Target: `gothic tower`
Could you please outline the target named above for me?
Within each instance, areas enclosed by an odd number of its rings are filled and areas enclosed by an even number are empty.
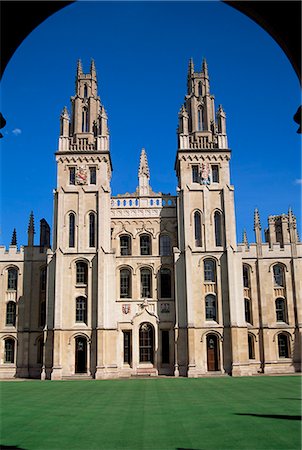
[[[71,99],[71,113],[70,117],[66,107],[62,110],[59,143],[59,148],[56,154],[57,168],[57,187],[54,193],[54,226],[53,253],[50,257],[49,272],[50,281],[48,307],[48,328],[53,331],[53,354],[45,364],[52,367],[51,379],[61,378],[68,373],[86,373],[98,377],[98,371],[104,371],[108,361],[106,351],[98,351],[103,345],[104,338],[108,340],[105,330],[112,330],[114,323],[110,305],[114,295],[114,289],[109,289],[108,281],[113,279],[113,262],[111,250],[110,221],[110,182],[112,169],[109,148],[109,134],[107,124],[107,116],[97,91],[97,77],[94,61],[92,60],[89,74],[84,73],[80,60],[78,63],[75,84],[75,94]],[[108,358],[115,358],[112,353]]]
[[[197,376],[210,371],[218,371],[236,374],[242,373],[247,343],[242,296],[242,269],[240,259],[236,253],[236,239],[234,201],[234,189],[230,182],[229,160],[231,156],[226,133],[226,116],[221,104],[215,115],[214,98],[210,91],[209,77],[207,63],[203,61],[201,71],[195,71],[193,61],[190,59],[189,65],[185,101],[179,113],[178,146],[175,167],[178,179],[179,202],[178,211],[179,252],[176,264],[176,283],[178,287],[178,305],[179,349],[178,354],[184,354],[187,348],[187,360],[178,361],[179,373]]]

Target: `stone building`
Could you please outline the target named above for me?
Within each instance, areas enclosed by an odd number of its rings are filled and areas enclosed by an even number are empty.
[[[98,95],[95,65],[92,60],[89,74],[83,73],[80,61],[77,68],[75,94],[71,99],[71,116],[65,107],[62,113],[57,162],[57,185],[54,195],[54,224],[52,248],[50,244],[50,229],[45,220],[40,221],[40,245],[34,245],[34,219],[31,213],[28,231],[28,244],[17,249],[15,232],[9,250],[0,246],[0,374],[1,378],[24,377],[39,377],[43,379],[59,379],[73,377],[111,378],[144,375],[163,375],[196,377],[216,374],[249,375],[260,373],[290,373],[300,370],[302,312],[301,303],[302,281],[302,246],[298,238],[295,218],[291,210],[279,216],[270,216],[263,242],[259,214],[255,211],[255,243],[248,243],[245,235],[241,244],[237,244],[234,205],[234,189],[230,181],[229,167],[231,152],[228,146],[225,113],[221,105],[215,113],[214,98],[210,91],[208,69],[205,60],[200,72],[195,71],[192,60],[189,64],[186,96],[178,118],[178,144],[175,163],[178,184],[176,196],[153,192],[150,183],[150,176],[146,152],[142,150],[139,165],[137,189],[134,193],[112,196],[110,186],[112,170],[106,112]]]

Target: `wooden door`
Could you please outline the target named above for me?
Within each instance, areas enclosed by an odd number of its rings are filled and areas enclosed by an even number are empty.
[[[207,338],[207,365],[208,371],[218,371],[218,340],[216,335],[208,335]]]

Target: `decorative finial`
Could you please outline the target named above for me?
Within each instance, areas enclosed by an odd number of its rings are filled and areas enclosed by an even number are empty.
[[[28,231],[28,246],[33,246],[34,244],[34,236],[35,232],[34,225],[34,218],[33,211],[31,211],[29,220]]]
[[[14,227],[12,235],[11,244],[12,246],[16,246],[17,244],[17,237],[16,230]]]
[[[93,58],[91,58],[90,73],[93,74],[93,73],[95,74],[96,72],[95,63]]]
[[[246,229],[243,230],[242,241],[244,245],[245,243],[245,245],[248,249],[249,245],[247,235]]]
[[[205,58],[203,58],[202,65],[202,72],[206,75],[208,75],[208,67],[207,62]]]
[[[77,63],[77,74],[78,76],[83,73],[81,59],[79,59]]]
[[[259,228],[257,229],[261,229],[260,217],[258,209],[256,207],[254,214],[254,229]]]
[[[65,105],[62,111],[61,116],[69,119],[69,115],[68,110],[66,106]]]
[[[189,63],[188,72],[188,76],[192,75],[194,72],[194,65],[193,58],[190,58]]]
[[[140,159],[139,174],[139,177],[143,175],[148,176],[146,177],[150,178],[150,174],[148,164],[146,152],[144,148],[143,147],[141,152]]]

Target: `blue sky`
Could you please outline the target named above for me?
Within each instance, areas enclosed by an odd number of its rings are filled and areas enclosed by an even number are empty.
[[[287,213],[290,205],[296,214],[301,236],[301,164],[300,137],[296,132],[297,126],[292,118],[300,103],[299,82],[286,56],[272,38],[256,24],[236,10],[220,2],[84,2],[73,3],[46,20],[28,36],[17,50],[6,68],[1,85],[1,110],[7,121],[1,142],[1,215],[0,244],[9,245],[13,228],[17,229],[18,245],[27,243],[27,228],[30,211],[34,210],[38,243],[39,220],[44,217],[52,227],[53,190],[56,186],[56,167],[54,153],[57,149],[59,130],[59,116],[64,105],[70,107],[70,98],[74,93],[76,62],[81,57],[84,71],[89,71],[90,59],[95,58],[99,84],[99,94],[108,114],[113,168],[112,194],[131,192],[136,189],[139,155],[142,147],[146,148],[151,174],[151,185],[154,191],[175,194],[176,183],[175,168],[177,114],[185,96],[188,59],[192,56],[198,69],[204,56],[208,61],[211,91],[215,96],[216,109],[221,102],[226,112],[229,143],[232,150],[231,179],[235,189],[237,236],[241,241],[242,229],[246,228],[250,242],[254,242],[253,223],[253,209],[258,206],[263,230],[266,226],[268,214]]]

